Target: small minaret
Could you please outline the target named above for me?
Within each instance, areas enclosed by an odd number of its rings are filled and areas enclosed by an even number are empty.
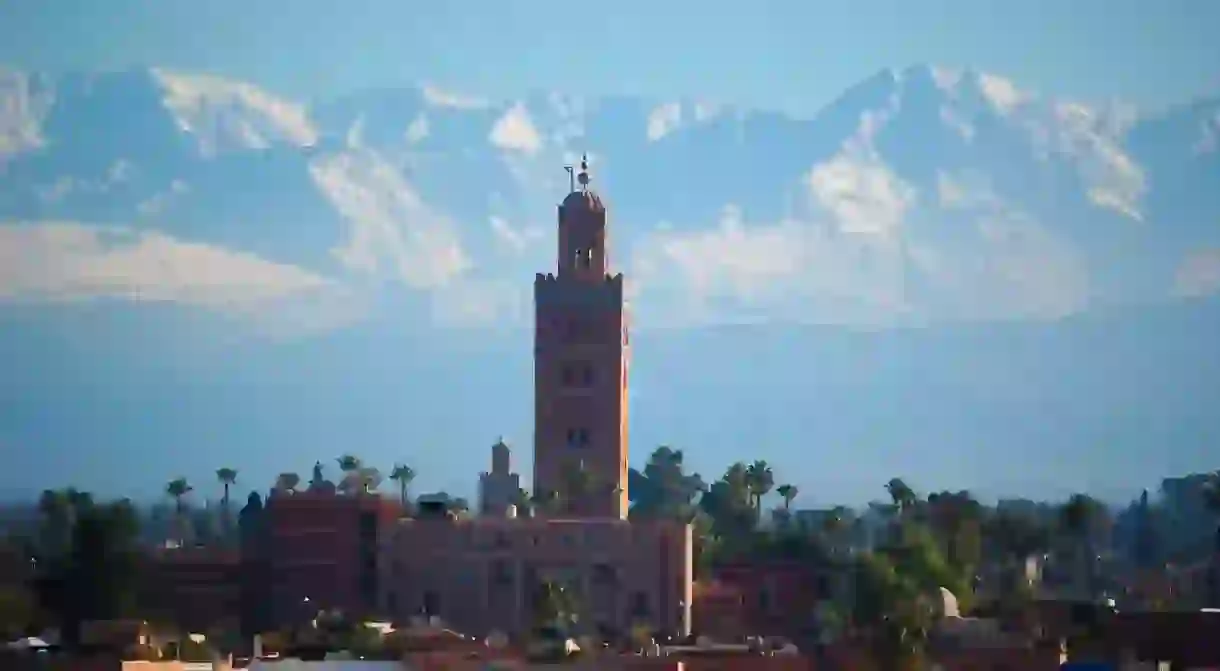
[[[501,437],[491,448],[491,471],[480,474],[479,497],[479,510],[481,515],[503,516],[515,501],[520,487],[519,475],[511,471],[511,450]]]

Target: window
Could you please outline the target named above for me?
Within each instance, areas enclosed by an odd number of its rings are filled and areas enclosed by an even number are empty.
[[[822,574],[817,577],[816,582],[816,593],[818,598],[823,600],[831,598],[831,593],[832,591],[830,581],[826,575]]]
[[[769,586],[764,585],[759,591],[757,595],[758,609],[764,613],[769,613],[772,607],[772,601]]]
[[[650,606],[648,596],[645,592],[637,591],[632,594],[631,603],[631,616],[638,618],[647,618],[650,613]]]
[[[440,597],[435,591],[429,590],[424,592],[423,597],[423,602],[422,606],[423,614],[428,616],[439,615],[440,605]]]
[[[617,582],[617,574],[613,566],[604,563],[594,564],[593,571],[593,583],[600,586],[614,586]]]
[[[491,575],[493,584],[497,586],[504,586],[512,583],[513,578],[511,568],[507,562],[502,560],[497,560],[493,562],[491,569]]]
[[[587,447],[590,441],[588,429],[583,427],[578,427],[574,428],[569,428],[567,432],[567,445],[572,448],[578,448]]]
[[[562,385],[569,388],[574,387],[580,387],[587,388],[593,386],[594,375],[593,366],[587,362],[577,362],[563,365],[561,374],[562,378]]]

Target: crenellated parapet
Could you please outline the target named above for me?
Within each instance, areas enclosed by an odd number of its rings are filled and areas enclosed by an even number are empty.
[[[603,281],[592,283],[588,281],[562,277],[551,273],[537,273],[535,280],[535,305],[540,310],[564,309],[593,310],[609,309],[614,310],[620,309],[624,302],[624,277],[622,273],[606,274]]]

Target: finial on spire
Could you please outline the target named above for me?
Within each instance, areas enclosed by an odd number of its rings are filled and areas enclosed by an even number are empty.
[[[590,180],[588,169],[588,161],[587,154],[582,154],[582,159],[580,165],[580,172],[577,178],[583,191],[587,191]]]

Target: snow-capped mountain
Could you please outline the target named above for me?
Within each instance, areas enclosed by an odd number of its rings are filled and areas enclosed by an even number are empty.
[[[286,467],[262,445],[287,444],[315,459],[344,444],[396,451],[410,435],[437,451],[475,450],[501,432],[529,445],[528,330],[494,333],[491,327],[527,325],[533,274],[554,266],[555,205],[569,186],[563,167],[588,152],[595,184],[612,207],[612,262],[628,274],[634,325],[631,412],[635,459],[662,441],[685,447],[705,476],[740,457],[745,444],[775,462],[805,449],[846,450],[825,496],[880,487],[876,464],[952,487],[975,486],[1037,496],[1076,483],[1087,466],[1090,487],[1129,488],[1133,472],[1158,476],[1197,470],[1218,436],[1220,301],[1199,299],[1220,289],[1220,100],[1196,100],[1158,113],[1048,99],[993,74],[917,67],[875,74],[808,118],[692,100],[665,101],[539,93],[499,102],[422,85],[304,103],[218,76],[152,70],[53,76],[0,72],[0,359],[9,362],[0,385],[0,442],[38,447],[13,473],[52,472],[91,487],[81,435],[123,442],[150,469],[210,473],[218,450],[267,478]],[[469,461],[436,456],[422,447],[411,451],[412,465],[448,487],[469,477]],[[269,344],[212,324],[213,312],[278,334],[322,336]],[[143,311],[110,307],[172,303],[186,327],[163,329]],[[852,326],[943,325],[929,329],[814,328],[809,323]],[[1104,444],[1107,471],[1084,455]],[[660,327],[761,322],[712,330]],[[101,311],[84,302],[109,298]]]
[[[1220,217],[1220,101],[1195,101],[1150,117],[1118,104],[1101,107],[1041,97],[995,75],[930,67],[881,72],[846,92],[811,119],[706,103],[534,94],[515,101],[489,101],[424,86],[366,92],[307,105],[286,100],[246,83],[206,75],[150,70],[52,77],[10,71],[0,76],[0,220],[112,227],[256,257],[328,283],[355,277],[400,281],[414,290],[451,290],[446,302],[479,301],[469,307],[483,317],[520,314],[524,298],[503,286],[549,264],[553,204],[568,186],[562,166],[589,152],[597,185],[612,200],[616,262],[636,280],[636,307],[655,321],[784,318],[838,323],[921,323],[938,320],[1061,316],[1095,305],[1208,293],[1220,283],[1216,233]]]

